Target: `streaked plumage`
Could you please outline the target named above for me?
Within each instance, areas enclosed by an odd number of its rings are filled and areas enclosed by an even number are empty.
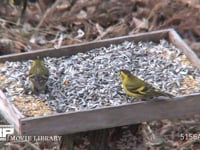
[[[127,70],[120,70],[120,75],[122,83],[122,87],[126,93],[130,96],[137,98],[143,99],[144,98],[149,98],[161,96],[169,97],[173,97],[173,95],[166,93],[163,92],[158,89],[155,88],[149,84],[135,76],[131,74],[131,72]]]
[[[32,65],[29,72],[29,78],[32,83],[32,90],[34,93],[38,93],[45,92],[46,88],[46,83],[48,79],[49,75],[49,70],[45,67],[44,62],[45,61],[41,60],[37,59],[32,62]]]

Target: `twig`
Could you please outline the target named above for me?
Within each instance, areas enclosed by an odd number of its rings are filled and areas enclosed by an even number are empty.
[[[58,5],[63,1],[61,0],[56,0],[54,4],[49,8],[47,10],[44,14],[41,20],[35,29],[35,30],[31,38],[31,39],[36,37],[38,33],[39,29],[44,22],[47,17],[50,16],[51,13],[55,10],[57,5]]]

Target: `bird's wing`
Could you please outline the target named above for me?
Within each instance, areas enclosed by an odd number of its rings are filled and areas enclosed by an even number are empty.
[[[126,87],[128,91],[130,91],[132,93],[140,95],[147,95],[145,94],[149,93],[149,91],[148,87],[144,86],[145,85],[139,86],[135,86],[127,85]]]

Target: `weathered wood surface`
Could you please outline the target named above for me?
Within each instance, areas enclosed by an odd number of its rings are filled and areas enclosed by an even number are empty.
[[[5,55],[0,57],[0,62],[9,61],[18,61],[22,60],[33,59],[37,58],[37,56],[44,57],[46,56],[53,57],[70,56],[79,52],[85,52],[92,49],[101,47],[105,46],[109,46],[111,44],[117,44],[127,40],[127,41],[131,41],[133,40],[136,42],[143,40],[141,41],[158,41],[163,38],[168,38],[168,33],[173,29],[164,29],[166,30],[155,31],[146,33],[142,33],[134,35],[128,36],[122,36],[120,37],[107,39],[99,41],[88,42],[80,44],[72,45],[68,46],[64,46],[58,49],[53,48],[47,49],[38,50],[22,53],[17,54],[13,54]]]
[[[200,70],[200,60],[196,54],[195,55],[194,51],[192,51],[190,47],[184,42],[183,41],[179,35],[173,30],[172,29],[169,33],[169,39],[172,43],[183,51],[183,52],[189,59],[193,64],[195,66]]]
[[[181,117],[187,115],[191,115],[200,113],[200,94],[198,95],[180,98],[176,98],[170,101],[142,102],[120,106],[114,107],[110,107],[99,109],[90,110],[71,113],[63,113],[40,117],[34,117],[24,118],[24,116],[17,113],[17,109],[11,104],[5,105],[1,97],[0,102],[3,106],[0,106],[0,110],[8,122],[15,125],[16,129],[20,134],[27,135],[60,135],[92,130],[100,129],[131,124],[138,123],[145,121],[155,120],[159,119],[174,118]],[[0,62],[8,61],[12,61],[32,59],[36,58],[38,55],[42,57],[48,56],[51,57],[70,56],[79,52],[85,52],[92,49],[105,46],[109,46],[111,44],[117,44],[127,40],[136,42],[141,41],[158,41],[163,38],[167,39],[170,41],[183,51],[195,65],[199,68],[200,64],[198,57],[195,54],[183,41],[177,33],[172,29],[164,29],[166,30],[155,31],[147,33],[142,33],[134,35],[120,37],[98,41],[61,47],[60,49],[54,49],[54,48],[35,51],[17,54],[4,55],[0,57]],[[8,107],[8,105],[12,105],[12,107]]]
[[[190,115],[199,114],[200,112],[200,94],[196,94],[198,95],[194,95],[182,97],[177,97],[172,100],[159,100],[153,101],[141,102],[113,107],[109,107],[102,109],[98,109],[83,111],[72,113],[55,114],[50,116],[34,118],[25,118],[20,120],[21,124],[21,134],[26,135],[56,135],[69,134],[84,131],[94,130],[126,125],[139,123],[147,121],[157,120],[164,119],[170,119],[182,117]]]
[[[0,89],[0,112],[2,116],[6,119],[7,122],[13,125],[14,125],[15,128],[17,132],[21,132],[18,130],[20,129],[20,125],[19,120],[20,118],[24,118],[24,117],[18,110],[6,97]]]
[[[76,144],[77,145],[83,145],[83,141],[82,141],[84,137],[87,137],[89,143],[91,143],[85,148],[88,150],[111,150],[110,145],[109,147],[110,139],[110,129],[101,129],[103,130],[98,130],[86,132],[78,133],[75,134],[63,135],[61,141],[60,146],[60,150],[73,150]]]

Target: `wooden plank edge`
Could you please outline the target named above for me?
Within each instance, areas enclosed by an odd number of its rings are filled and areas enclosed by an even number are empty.
[[[200,97],[200,93],[182,97],[176,97],[171,100],[162,100],[142,102],[138,102],[130,104],[117,106],[113,107],[106,107],[102,109],[98,109],[82,111],[72,113],[68,113],[54,114],[54,115],[35,118],[24,118],[20,119],[21,127],[21,133],[19,134],[26,135],[60,135],[92,130],[101,129],[132,124],[140,123],[142,122],[155,120],[166,119],[171,119],[198,114],[200,113],[200,100],[199,102]]]
[[[20,125],[19,120],[20,118],[24,118],[24,114],[23,116],[20,111],[14,106],[15,105],[11,103],[7,97],[6,99],[6,97],[2,91],[0,89],[0,111],[1,115],[6,119],[4,120],[7,120],[9,124],[14,125],[15,130],[18,132],[20,132]]]
[[[92,49],[101,47],[105,46],[109,46],[111,44],[118,44],[124,41],[129,40],[127,41],[134,40],[135,42],[142,41],[157,41],[161,39],[162,38],[168,38],[168,32],[172,30],[170,29],[163,29],[165,30],[161,30],[144,33],[141,33],[133,35],[124,36],[113,38],[96,41],[88,42],[77,44],[64,46],[58,49],[53,48],[37,50],[32,51],[28,52],[13,54],[6,55],[0,56],[0,62],[9,61],[18,61],[30,59],[34,59],[38,56],[43,57],[47,56],[52,57],[59,57],[63,56],[64,53],[66,57],[67,56],[70,56],[77,53],[78,52],[84,52]]]
[[[169,34],[169,38],[172,43],[183,51],[183,53],[187,56],[194,66],[198,68],[200,71],[200,60],[196,54],[194,52],[182,39],[178,33],[174,30],[170,30]]]
[[[111,44],[115,44],[128,40],[133,40],[136,42],[143,40],[158,40],[161,38],[167,38],[168,36],[169,29],[163,29],[165,30],[154,31],[147,33],[141,33],[134,35],[125,36],[108,39],[98,41],[94,41],[85,43],[78,44],[66,46],[64,46],[59,49],[52,48],[50,49],[46,49],[35,51],[23,53],[0,56],[0,62],[3,62],[9,60],[13,60],[11,61],[17,60],[28,59],[34,57],[34,59],[37,55],[48,56],[52,55],[53,56],[58,52],[57,58],[59,56],[63,56],[63,53],[68,53],[71,55],[80,51],[83,52],[89,50],[93,48],[105,46],[109,46]],[[4,117],[9,116],[12,116],[6,119],[9,123],[14,124],[16,128],[16,130],[20,131],[19,122],[18,124],[18,119],[23,118],[25,118],[24,117],[13,104],[9,104],[7,104],[11,106],[9,108],[10,110],[8,112],[2,111],[2,115],[3,113]],[[1,101],[5,101],[5,103],[7,103],[10,101],[8,99],[7,102],[4,100],[6,99],[5,97],[1,99],[3,100]],[[2,108],[4,111],[5,107],[7,105],[2,105],[4,108]]]

